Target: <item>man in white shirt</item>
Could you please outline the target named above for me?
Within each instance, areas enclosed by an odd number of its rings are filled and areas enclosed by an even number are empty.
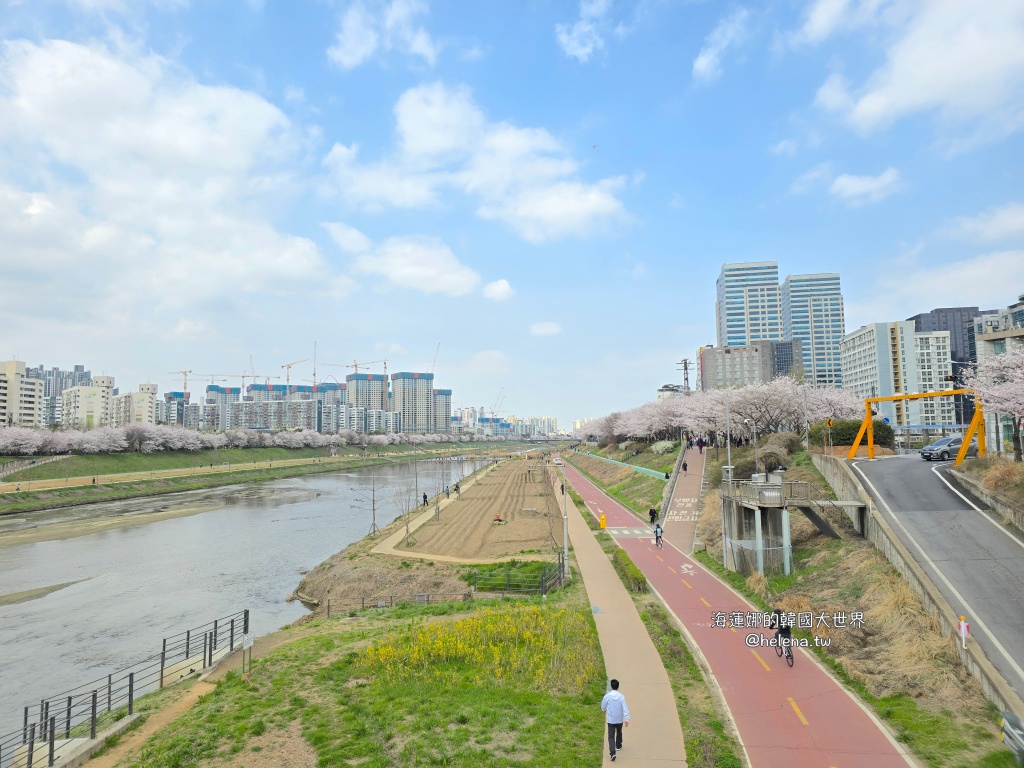
[[[608,731],[608,740],[611,760],[615,762],[617,751],[622,749],[622,733],[624,727],[628,727],[630,716],[627,704],[623,695],[618,690],[620,682],[616,679],[611,679],[610,684],[611,689],[603,698],[601,704],[602,711],[606,713],[606,719]]]

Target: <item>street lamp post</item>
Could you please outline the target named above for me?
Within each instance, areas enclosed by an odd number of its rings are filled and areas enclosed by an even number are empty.
[[[564,462],[564,458],[560,468],[562,477],[563,517],[563,562],[564,580],[568,583],[570,576],[570,571],[568,563],[568,522],[566,500],[567,493],[566,492]]]
[[[756,421],[752,421],[751,419],[744,419],[744,424],[748,425],[752,430],[754,442],[755,462],[755,473],[759,471],[758,448],[757,434]]]

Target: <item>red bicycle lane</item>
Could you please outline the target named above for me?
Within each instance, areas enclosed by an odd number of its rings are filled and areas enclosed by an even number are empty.
[[[595,516],[605,514],[608,531],[645,574],[649,584],[679,621],[708,664],[724,698],[752,767],[759,768],[902,768],[916,764],[865,708],[801,649],[794,649],[795,665],[790,669],[767,643],[773,632],[760,629],[732,629],[712,626],[712,612],[761,613],[727,585],[671,544],[672,527],[667,525],[664,532],[665,549],[655,548],[649,526],[567,464],[565,468],[567,478]],[[747,646],[749,634],[758,647]]]

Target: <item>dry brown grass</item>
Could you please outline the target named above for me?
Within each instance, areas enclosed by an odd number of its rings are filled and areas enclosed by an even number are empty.
[[[698,520],[696,538],[704,543],[708,553],[716,559],[721,559],[722,551],[721,501],[716,491],[708,491],[704,498],[702,511]]]
[[[999,492],[1007,490],[1015,485],[1024,484],[1024,465],[1003,459],[992,459],[991,466],[985,469],[982,479],[982,486],[987,490]]]
[[[630,478],[635,474],[634,470],[626,467],[622,467],[605,461],[587,456],[581,453],[573,457],[573,463],[585,472],[596,479],[604,487],[616,486]]]

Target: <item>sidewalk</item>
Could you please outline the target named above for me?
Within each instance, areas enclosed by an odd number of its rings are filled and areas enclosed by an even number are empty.
[[[682,529],[667,527],[664,551],[652,546],[649,526],[637,524],[633,514],[568,465],[566,476],[595,516],[605,513],[609,531],[647,577],[648,583],[680,623],[699,660],[722,694],[728,719],[734,722],[744,752],[752,768],[909,768],[917,764],[902,744],[898,743],[874,713],[834,679],[809,651],[797,648],[794,668],[787,668],[767,645],[771,632],[759,627],[742,631],[714,626],[713,614],[758,615],[758,610],[683,551],[693,540],[673,546]]]
[[[667,673],[633,602],[595,536],[582,517],[587,511],[577,510],[568,514],[569,535],[577,565],[592,608],[608,676],[620,680],[620,691],[626,698],[631,713],[631,725],[623,731],[623,749],[617,756],[616,765],[654,765],[681,768],[686,766],[684,742],[674,696]],[[602,728],[604,765],[611,765],[607,745],[607,733],[603,713],[594,713],[594,728]]]
[[[684,459],[688,466],[686,475],[678,475],[668,507],[665,512],[663,525],[666,536],[671,532],[673,541],[685,554],[691,554],[696,533],[697,520],[699,516],[698,509],[705,466],[705,454],[695,447],[687,450]]]

